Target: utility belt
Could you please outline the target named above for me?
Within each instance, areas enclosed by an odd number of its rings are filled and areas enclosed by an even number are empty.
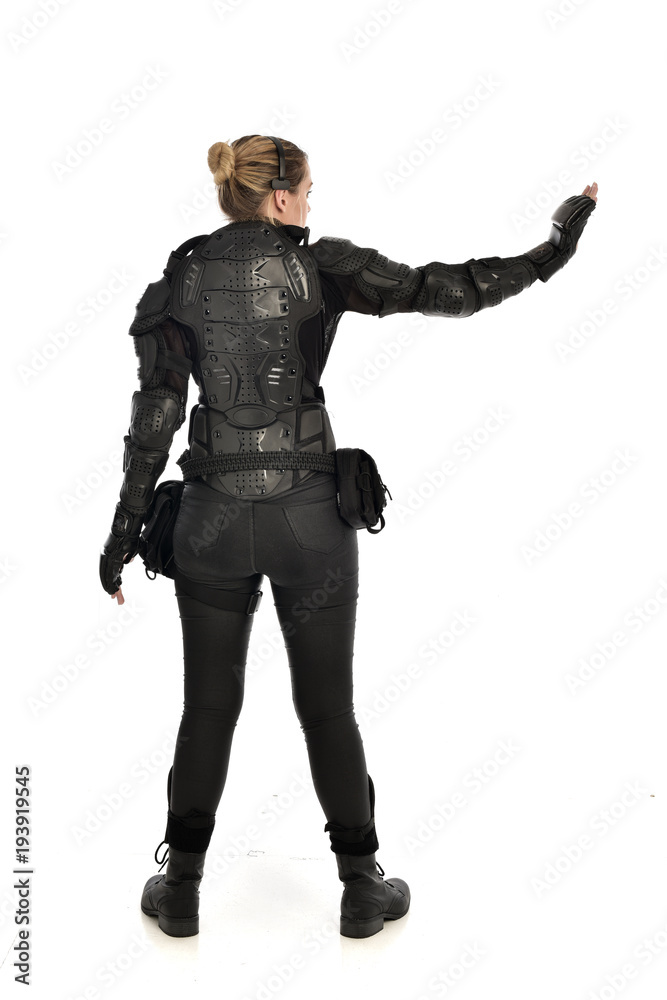
[[[235,454],[218,454],[212,457],[191,459],[188,447],[177,461],[183,475],[183,480],[165,480],[156,487],[140,537],[138,552],[144,563],[146,575],[153,580],[158,573],[174,580],[183,592],[204,602],[224,609],[239,610],[252,615],[259,605],[263,593],[241,594],[218,590],[185,578],[178,572],[174,563],[173,532],[185,482],[205,474],[254,468],[275,468],[281,471],[289,468],[312,469],[334,474],[336,478],[338,513],[347,523],[357,529],[365,528],[372,533],[378,533],[386,526],[382,512],[387,502],[385,494],[390,493],[380,476],[374,459],[361,448],[340,448],[329,454],[306,452],[250,452]]]

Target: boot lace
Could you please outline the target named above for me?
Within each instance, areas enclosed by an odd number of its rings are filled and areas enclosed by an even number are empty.
[[[160,866],[158,870],[159,872],[167,862],[169,857],[168,852],[169,848],[166,840],[163,840],[157,847],[154,855],[155,861]],[[159,850],[162,844],[167,844],[167,849],[166,847],[164,858],[162,862],[160,862],[157,856]]]

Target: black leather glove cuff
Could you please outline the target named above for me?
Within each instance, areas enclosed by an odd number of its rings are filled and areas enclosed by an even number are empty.
[[[580,237],[590,215],[596,207],[596,202],[587,195],[575,195],[565,200],[554,212],[551,218],[552,226],[548,240],[529,251],[525,254],[534,264],[542,281],[546,281],[569,261],[574,254]]]
[[[100,556],[99,569],[100,579],[103,587],[107,593],[112,594],[116,593],[122,584],[121,573],[127,562],[138,552],[139,539],[146,510],[139,513],[129,511],[119,502],[116,507],[116,512],[110,532],[107,538]]]

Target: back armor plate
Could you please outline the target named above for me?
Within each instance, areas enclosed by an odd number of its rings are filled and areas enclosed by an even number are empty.
[[[305,362],[297,344],[300,324],[323,310],[319,276],[309,252],[267,223],[253,222],[228,224],[210,235],[175,267],[171,284],[170,314],[193,331],[199,348],[192,372],[201,389],[198,404],[191,413],[189,434],[190,458],[212,458],[218,453],[229,455],[245,452],[309,451],[321,454],[333,452],[336,447],[326,408],[304,376]],[[209,473],[201,477],[221,493],[250,499],[283,492],[314,474],[310,469],[255,469]]]

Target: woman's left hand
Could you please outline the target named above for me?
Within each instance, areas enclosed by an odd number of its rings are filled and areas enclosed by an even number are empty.
[[[122,586],[115,593],[111,595],[112,599],[117,599],[119,606],[123,604],[125,599],[122,593]],[[134,556],[124,564],[128,565],[133,561],[135,557]]]

